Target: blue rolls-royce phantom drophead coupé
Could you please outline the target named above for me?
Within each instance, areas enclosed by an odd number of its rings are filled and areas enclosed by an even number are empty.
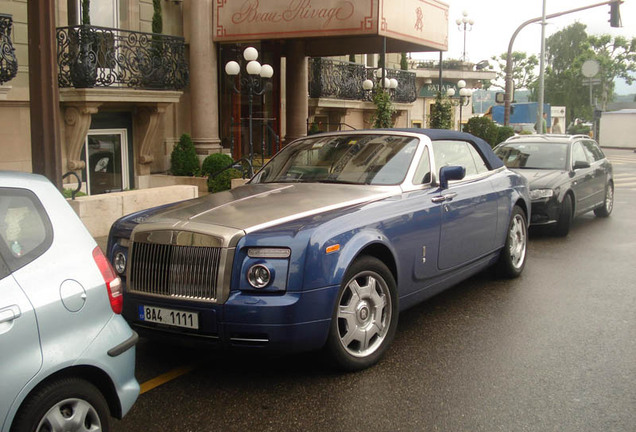
[[[393,340],[400,312],[494,264],[504,277],[517,277],[526,263],[527,230],[530,208],[527,180],[506,168],[484,141],[468,134],[443,130],[381,129],[312,135],[287,145],[244,186],[123,217],[112,226],[107,253],[125,282],[124,315],[133,328],[146,337],[290,352],[323,349],[338,366],[352,371],[375,364]]]

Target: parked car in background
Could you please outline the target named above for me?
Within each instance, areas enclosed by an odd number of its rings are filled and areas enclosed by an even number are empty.
[[[313,135],[288,144],[244,186],[173,205],[167,209],[142,212],[116,222],[111,230],[108,253],[125,282],[124,316],[140,334],[159,339],[290,352],[322,349],[341,369],[358,370],[376,363],[392,342],[400,312],[495,263],[505,277],[518,277],[526,263],[527,225],[530,209],[527,180],[506,168],[484,141],[468,134],[442,130],[405,129],[343,132]]]
[[[506,166],[526,177],[530,184],[530,195],[532,199],[532,212],[531,225],[551,225],[556,235],[566,236],[569,232],[573,218],[591,211],[600,217],[608,217],[612,211],[614,203],[613,168],[596,142],[587,135],[548,135],[523,135],[512,137],[494,149],[495,153],[501,158]]]
[[[122,301],[121,281],[93,239],[63,197],[46,178],[36,175],[12,172],[0,172],[0,389],[0,430],[13,432],[89,430],[109,431],[110,416],[121,418],[131,408],[139,393],[139,385],[134,376],[136,335],[121,316]]]

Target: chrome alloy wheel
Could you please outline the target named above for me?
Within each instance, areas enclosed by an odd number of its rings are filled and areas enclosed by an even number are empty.
[[[59,402],[50,409],[41,420],[36,430],[38,432],[65,432],[69,431],[76,432],[101,431],[102,427],[99,416],[95,408],[91,404],[86,401],[81,399],[71,398]]]
[[[386,283],[381,276],[374,272],[368,271],[363,271],[351,279],[341,293],[338,305],[337,315],[339,339],[346,352],[355,357],[365,357],[371,355],[379,348],[386,336],[390,326],[392,310],[390,291]]]
[[[517,269],[521,268],[523,266],[526,254],[527,244],[527,228],[523,216],[517,213],[513,218],[508,235],[509,235],[509,248],[510,260],[513,267]]]

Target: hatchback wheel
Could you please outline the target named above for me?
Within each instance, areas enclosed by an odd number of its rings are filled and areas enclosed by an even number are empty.
[[[12,431],[21,432],[78,432],[99,431],[106,432],[110,430],[110,418],[108,404],[99,390],[93,385],[85,380],[77,378],[68,378],[50,382],[29,397],[19,412]]]
[[[343,279],[335,307],[326,348],[331,358],[340,368],[351,371],[367,368],[378,361],[391,343],[397,327],[398,315],[396,285],[391,272],[381,261],[372,257],[361,257],[353,263]]]
[[[613,209],[614,197],[614,188],[612,183],[610,181],[606,188],[605,198],[603,206],[598,208],[593,211],[597,217],[608,217],[611,213]]]

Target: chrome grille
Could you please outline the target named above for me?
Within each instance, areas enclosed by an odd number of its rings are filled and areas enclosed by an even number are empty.
[[[160,296],[199,300],[217,300],[217,286],[222,248],[218,247],[184,246],[161,244],[133,242],[131,253],[130,272],[128,278],[128,289],[131,291]]]

